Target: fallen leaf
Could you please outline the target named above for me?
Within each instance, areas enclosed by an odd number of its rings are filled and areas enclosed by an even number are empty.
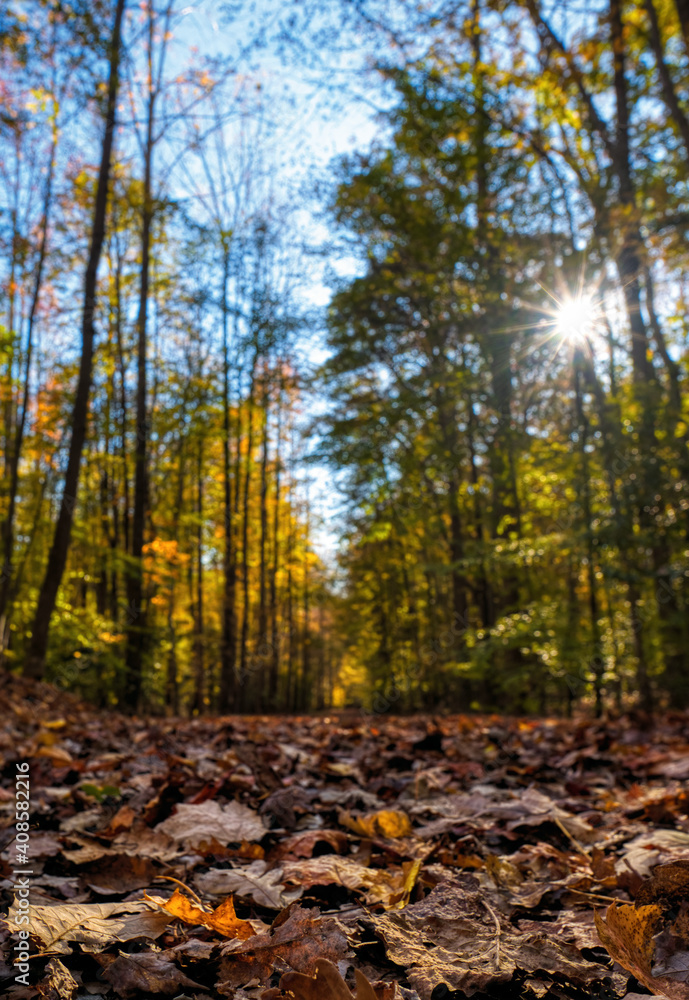
[[[334,965],[325,959],[316,963],[316,973],[314,977],[295,972],[283,975],[280,981],[280,988],[296,1000],[377,1000],[376,995],[370,983],[359,970],[355,970],[356,994],[352,994]],[[285,994],[270,991],[262,995],[265,1000],[272,1000]]]
[[[400,902],[407,891],[406,887],[410,877],[415,882],[421,862],[408,863],[400,869],[388,868],[369,868],[352,858],[333,855],[326,855],[308,860],[284,863],[282,876],[285,882],[293,882],[306,888],[316,885],[338,884],[353,890],[364,890],[367,901],[371,903],[381,903],[385,906],[393,906]]]
[[[232,941],[223,946],[221,963],[217,987],[220,992],[226,992],[227,988],[235,988],[256,977],[263,983],[267,982],[274,971],[286,971],[290,969],[312,975],[319,959],[327,959],[337,963],[350,954],[346,930],[337,919],[330,917],[321,917],[318,911],[295,906],[290,909],[285,921],[244,942]]]
[[[439,884],[425,899],[400,911],[372,917],[375,930],[385,943],[388,958],[406,969],[407,978],[423,1000],[429,1000],[434,989],[442,984],[451,989],[459,989],[469,996],[493,983],[510,981],[517,968],[527,972],[542,971],[568,977],[570,981],[583,985],[602,980],[609,973],[605,966],[584,959],[579,948],[567,942],[552,940],[545,929],[542,933],[521,933],[499,910],[497,900],[491,901],[474,876],[466,875]],[[591,947],[596,947],[596,942],[592,934]]]
[[[260,818],[256,812],[234,801],[223,807],[215,799],[198,804],[179,803],[173,815],[155,827],[156,832],[163,833],[184,846],[195,846],[214,837],[224,846],[231,842],[258,841],[264,837],[267,831]]]
[[[633,905],[613,903],[606,909],[605,922],[599,912],[595,913],[596,925],[600,939],[613,959],[630,972],[652,992],[661,994],[671,1000],[689,1000],[689,983],[674,980],[668,976],[655,976],[652,970],[655,948],[654,936],[662,923],[662,910],[655,904],[637,907]]]
[[[392,838],[398,838],[411,835],[412,829],[408,815],[404,812],[393,810],[380,810],[364,816],[352,816],[346,811],[339,814],[338,820],[340,824],[347,827],[362,836],[372,837],[377,836]]]
[[[689,898],[689,860],[679,860],[654,867],[652,876],[639,887],[635,897],[635,905],[639,906],[658,903],[663,900],[670,905]]]
[[[281,867],[269,870],[266,861],[257,860],[245,868],[219,869],[213,868],[195,877],[195,884],[200,891],[209,895],[227,896],[231,892],[242,898],[249,898],[259,905],[274,910],[281,910],[303,894],[303,887],[287,889],[283,885],[284,876]]]
[[[46,965],[44,976],[36,987],[40,996],[48,1000],[70,1000],[78,988],[78,984],[64,964],[58,958],[53,958]]]
[[[15,932],[22,927],[41,942],[41,953],[71,954],[70,943],[79,943],[84,951],[95,952],[116,942],[121,942],[141,937],[155,939],[160,936],[172,918],[144,901],[102,903],[98,904],[61,904],[52,906],[32,905],[29,911],[30,921],[28,925],[15,923],[19,912],[16,900],[9,911],[7,921]]]
[[[159,897],[146,896],[146,899],[153,902],[173,917],[181,919],[188,924],[197,925],[201,924],[228,938],[236,938],[242,940],[252,937],[255,933],[249,921],[243,920],[237,917],[232,897],[228,896],[214,911],[210,912],[193,905],[179,890],[175,890],[173,896],[166,900]]]
[[[150,996],[178,994],[180,987],[199,988],[199,984],[187,977],[176,965],[167,953],[153,952],[142,952],[133,954],[121,954],[117,957],[105,954],[94,956],[102,968],[104,978],[113,985],[119,995],[126,998],[137,993],[144,993]]]
[[[115,854],[104,859],[83,873],[84,882],[96,892],[103,895],[124,894],[150,885],[156,874],[156,868],[150,859],[136,856]]]

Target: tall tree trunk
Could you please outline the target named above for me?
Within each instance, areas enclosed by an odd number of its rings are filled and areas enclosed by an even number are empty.
[[[685,45],[687,56],[689,56],[689,0],[675,0],[675,6],[680,24]]]
[[[653,380],[653,369],[648,357],[648,337],[641,310],[641,300],[639,279],[643,254],[643,243],[640,235],[630,157],[628,84],[626,74],[626,53],[622,15],[622,0],[609,0],[610,34],[613,59],[613,76],[616,112],[616,128],[612,148],[614,168],[618,183],[618,195],[620,204],[627,212],[628,218],[622,219],[621,246],[617,255],[617,265],[622,286],[631,333],[631,353],[634,382],[645,384]]]
[[[242,537],[242,593],[243,601],[240,643],[240,658],[238,708],[243,709],[248,701],[246,688],[249,680],[248,673],[248,638],[250,614],[249,579],[249,509],[253,440],[253,417],[255,389],[255,373],[257,358],[257,351],[254,356],[250,378],[250,384],[247,402],[247,438],[246,459],[243,486]]]
[[[141,269],[139,303],[137,323],[137,373],[134,495],[131,560],[127,591],[128,607],[127,641],[125,658],[126,674],[125,678],[124,705],[135,712],[140,702],[143,674],[146,610],[143,605],[143,553],[148,495],[147,468],[148,446],[147,395],[147,334],[151,233],[153,217],[152,190],[152,179],[156,93],[154,89],[152,63],[154,25],[152,12],[149,8],[148,21],[148,94],[146,128],[146,139],[144,147],[144,175],[141,244]]]
[[[204,582],[203,559],[203,512],[204,508],[203,477],[203,441],[199,440],[197,463],[197,485],[196,508],[197,521],[196,536],[196,581],[197,589],[194,620],[194,676],[195,680],[194,703],[194,709],[198,714],[202,714],[204,710],[205,670],[204,643]]]
[[[306,505],[306,522],[303,561],[303,611],[304,621],[302,645],[302,665],[300,709],[307,712],[311,706],[310,688],[311,680],[311,638],[309,616],[310,618],[310,584],[307,546],[309,531],[309,509],[307,496]]]
[[[223,271],[222,329],[223,333],[223,460],[224,516],[224,532],[222,612],[222,636],[218,711],[225,713],[234,706],[236,695],[236,557],[234,541],[234,517],[232,499],[232,476],[230,440],[230,405],[229,310],[228,294],[229,272],[229,244],[224,245]],[[239,431],[236,437],[239,455]],[[236,482],[240,478],[235,474]]]
[[[28,319],[21,408],[17,417],[17,423],[13,443],[7,454],[9,465],[7,472],[9,483],[8,508],[1,529],[3,564],[0,580],[0,663],[2,663],[9,621],[7,612],[12,588],[12,574],[14,543],[14,527],[19,479],[19,467],[28,411],[36,313],[40,297],[47,247],[47,238],[52,199],[52,186],[58,135],[57,124],[54,122],[40,229],[41,234]]]
[[[270,648],[270,665],[268,683],[268,704],[272,710],[277,710],[279,700],[278,687],[280,667],[280,641],[278,631],[277,582],[280,553],[279,537],[281,488],[281,445],[282,423],[282,381],[278,389],[275,458],[275,500],[273,516],[273,557],[270,573],[269,596],[269,610],[271,637]]]
[[[689,161],[689,120],[680,103],[669,69],[665,60],[664,48],[656,9],[654,0],[643,0],[649,23],[649,33],[651,44],[654,54],[664,100],[667,108],[682,138],[685,158]],[[689,11],[689,2],[687,6]]]
[[[268,484],[269,420],[270,412],[268,378],[268,360],[264,357],[261,411],[263,423],[261,446],[260,515],[259,564],[259,597],[257,655],[257,667],[259,671],[255,687],[258,711],[262,710],[265,697],[266,678],[270,659],[270,651],[268,638],[267,573],[266,551],[268,539],[268,511],[267,506]]]
[[[590,424],[584,408],[582,388],[583,374],[581,352],[576,351],[574,361],[575,401],[577,426],[581,464],[581,486],[582,508],[586,539],[587,570],[592,654],[591,662],[594,677],[595,713],[598,718],[602,715],[602,683],[604,668],[599,621],[599,611],[596,576],[596,555],[594,543],[591,501],[591,480],[587,448],[590,428]]]
[[[113,30],[110,45],[110,61],[105,131],[102,146],[93,217],[93,223],[85,278],[82,320],[82,348],[77,386],[70,424],[72,429],[63,495],[46,569],[38,600],[25,667],[25,675],[39,679],[44,674],[49,626],[66,563],[70,542],[83,448],[86,436],[89,398],[92,376],[97,273],[105,232],[107,201],[118,92],[118,73],[121,45],[121,24],[126,0],[117,0]]]

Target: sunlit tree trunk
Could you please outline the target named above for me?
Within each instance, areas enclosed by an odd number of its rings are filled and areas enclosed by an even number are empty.
[[[25,667],[25,675],[36,678],[43,676],[50,623],[69,550],[83,448],[86,436],[89,399],[92,376],[97,273],[105,234],[108,191],[119,79],[118,74],[121,46],[121,24],[126,0],[118,0],[115,11],[114,25],[110,45],[110,62],[105,127],[93,214],[93,224],[85,277],[82,319],[82,347],[77,385],[71,419],[71,434],[62,500],[44,577],[39,594]]]
[[[9,483],[7,511],[1,527],[3,567],[0,576],[0,663],[3,659],[9,622],[8,609],[12,588],[12,582],[16,507],[19,484],[19,469],[28,412],[36,314],[40,299],[47,249],[48,228],[52,206],[52,190],[58,134],[57,123],[54,122],[48,164],[40,229],[40,239],[27,325],[27,331],[24,361],[22,399],[17,418],[14,439],[6,448],[6,477]],[[14,313],[14,274],[11,274],[10,313]],[[7,416],[7,433],[10,438],[11,417]],[[13,333],[13,319],[11,314],[9,330]],[[11,268],[14,272],[14,254]]]

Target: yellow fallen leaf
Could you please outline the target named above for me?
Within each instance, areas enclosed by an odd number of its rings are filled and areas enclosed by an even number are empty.
[[[656,995],[660,994],[671,1000],[689,1000],[689,984],[676,980],[669,976],[653,975],[653,964],[655,948],[654,936],[662,924],[662,910],[655,904],[640,906],[613,903],[607,908],[605,922],[598,910],[594,911],[595,922],[599,937],[611,957]]]
[[[365,816],[355,817],[347,812],[341,812],[339,816],[340,824],[347,827],[360,835],[369,837],[380,836],[390,838],[398,838],[411,835],[412,831],[410,820],[405,812],[393,810],[381,810]]]
[[[403,863],[402,868],[404,875],[404,880],[401,891],[394,895],[385,909],[403,909],[409,901],[410,896],[415,884],[422,866],[422,859],[418,859]]]
[[[174,895],[167,900],[157,897],[151,897],[146,894],[145,898],[155,903],[172,916],[180,919],[189,924],[206,926],[225,937],[246,940],[254,935],[255,931],[250,923],[237,917],[232,896],[228,896],[214,911],[207,911],[193,905],[179,890],[175,890]]]
[[[54,764],[59,765],[68,766],[73,763],[73,759],[69,753],[64,749],[58,746],[41,746],[35,754],[36,757],[48,757]]]

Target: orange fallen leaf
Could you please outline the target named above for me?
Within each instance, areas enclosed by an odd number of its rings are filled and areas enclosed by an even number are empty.
[[[381,810],[365,816],[355,817],[346,812],[341,812],[339,817],[340,824],[347,827],[362,836],[372,837],[377,836],[392,838],[398,838],[411,835],[412,831],[410,820],[405,812],[394,810]]]
[[[166,900],[159,897],[152,897],[147,894],[145,898],[159,905],[161,909],[186,923],[196,925],[201,924],[215,931],[225,937],[246,940],[256,934],[250,922],[237,917],[235,910],[232,896],[228,896],[214,911],[206,911],[192,904],[179,890],[175,890],[173,896]]]

